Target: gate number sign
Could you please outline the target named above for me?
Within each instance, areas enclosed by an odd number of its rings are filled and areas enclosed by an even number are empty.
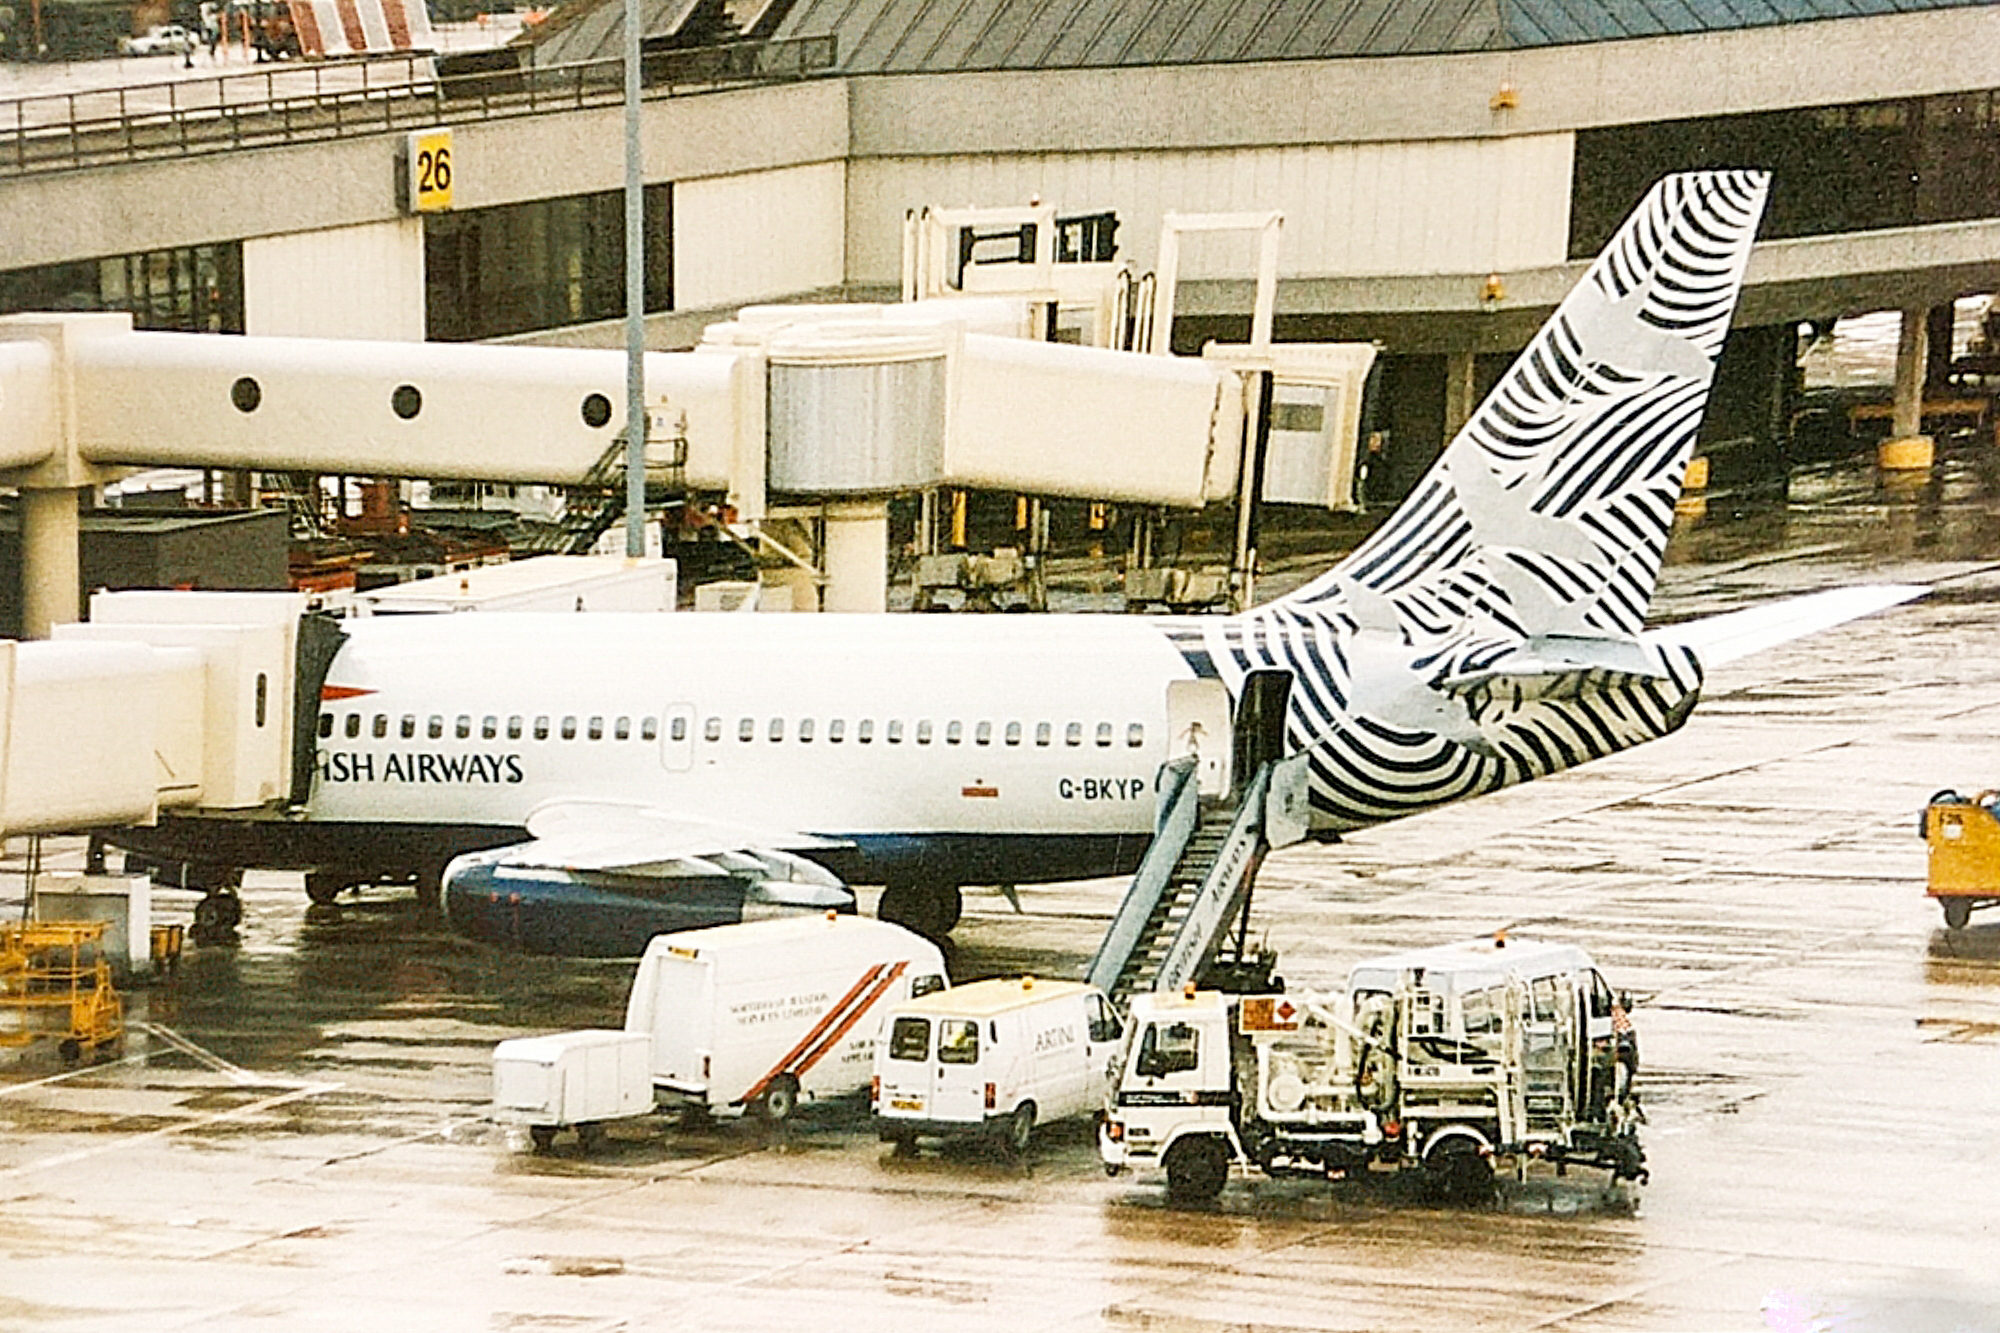
[[[403,198],[407,212],[420,213],[448,211],[453,205],[453,182],[455,168],[451,129],[435,129],[409,133],[404,147]]]

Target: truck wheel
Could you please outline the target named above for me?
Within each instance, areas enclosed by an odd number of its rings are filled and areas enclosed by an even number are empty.
[[[1941,899],[1944,919],[1948,928],[1955,930],[1965,928],[1969,921],[1971,910],[1971,900],[1963,897],[1948,897]]]
[[[588,1155],[602,1148],[608,1139],[605,1127],[600,1123],[592,1122],[577,1125],[576,1130],[580,1148],[583,1154]]]
[[[798,1082],[790,1075],[780,1075],[770,1083],[756,1101],[755,1110],[759,1117],[771,1125],[788,1121],[796,1109],[799,1092]]]
[[[552,1149],[557,1132],[554,1126],[537,1125],[530,1127],[530,1137],[535,1153],[547,1153]]]
[[[1010,1158],[1017,1160],[1024,1156],[1029,1146],[1035,1121],[1035,1108],[1033,1102],[1027,1102],[1016,1108],[1007,1119],[1002,1127],[1002,1146]]]
[[[1182,1139],[1168,1151],[1164,1162],[1167,1178],[1167,1193],[1170,1203],[1181,1206],[1211,1206],[1218,1198],[1227,1180],[1229,1160],[1227,1151],[1220,1139],[1210,1136]]]
[[[1494,1189],[1494,1175],[1490,1161],[1480,1153],[1467,1148],[1440,1152],[1427,1159],[1424,1165],[1426,1192],[1434,1201],[1465,1205],[1482,1203],[1491,1197]]]

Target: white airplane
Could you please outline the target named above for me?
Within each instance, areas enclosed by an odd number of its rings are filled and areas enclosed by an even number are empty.
[[[956,924],[961,884],[1020,884],[1130,872],[1149,843],[1160,766],[1200,742],[1202,687],[1239,696],[1252,671],[1290,673],[1285,747],[1310,754],[1312,828],[1327,837],[1544,775],[1672,732],[1687,719],[1701,687],[1703,665],[1907,599],[1917,588],[1849,588],[1660,631],[1643,626],[1675,507],[1768,189],[1762,173],[1704,171],[1658,183],[1410,497],[1357,551],[1296,593],[1237,616],[1143,619],[1115,616],[437,616],[352,621],[324,679],[314,788],[304,808],[283,819],[163,816],[159,827],[109,835],[145,852],[215,863],[307,868],[314,898],[394,875],[441,876],[452,920],[472,934],[546,952],[631,954],[654,932],[773,911],[852,907],[848,882],[885,884],[880,913],[937,934]]]

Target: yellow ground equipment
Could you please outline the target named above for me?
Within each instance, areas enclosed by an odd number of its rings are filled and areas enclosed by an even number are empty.
[[[1940,902],[1948,928],[1963,929],[1973,909],[2000,903],[2000,818],[1996,818],[1995,804],[2000,802],[2000,790],[1986,790],[1969,799],[1948,788],[1935,794],[1922,813],[1920,827],[1928,848],[1928,893]]]
[[[25,1045],[39,1039],[55,1039],[64,1062],[75,1063],[86,1050],[95,1054],[114,1051],[123,1043],[123,1008],[100,944],[108,923],[99,921],[0,924],[0,1045]]]

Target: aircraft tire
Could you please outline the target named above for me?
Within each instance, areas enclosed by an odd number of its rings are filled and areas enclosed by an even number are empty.
[[[899,925],[932,939],[942,939],[958,924],[962,914],[962,892],[957,886],[902,882],[886,886],[877,908],[877,918]]]
[[[341,878],[326,872],[314,871],[305,876],[305,890],[310,902],[316,905],[332,905],[340,894],[352,886]]]

